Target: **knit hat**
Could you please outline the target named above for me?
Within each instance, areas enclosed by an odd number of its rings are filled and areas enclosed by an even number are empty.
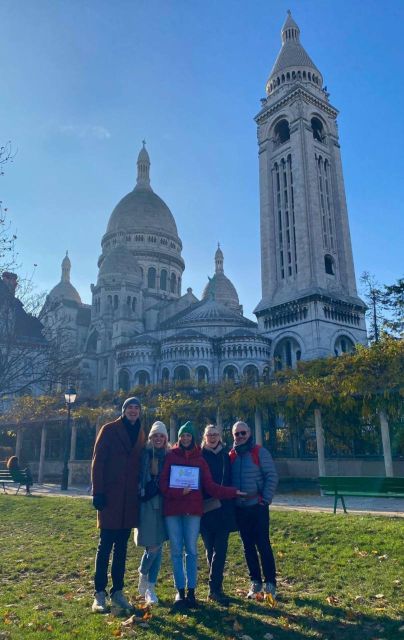
[[[152,426],[150,430],[148,438],[151,439],[152,435],[156,434],[160,434],[165,436],[166,440],[168,440],[168,435],[166,427],[164,423],[160,421],[155,421]]]
[[[135,405],[139,407],[140,410],[141,408],[141,404],[138,398],[136,397],[130,397],[125,400],[122,406],[122,412],[121,410],[122,416],[123,416],[126,409],[129,405]]]
[[[194,430],[193,426],[191,421],[187,421],[184,425],[181,426],[178,432],[178,438],[185,433],[189,434],[193,437],[195,437]]]

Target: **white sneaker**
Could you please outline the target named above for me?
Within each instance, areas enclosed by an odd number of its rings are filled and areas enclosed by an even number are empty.
[[[145,597],[146,591],[148,589],[149,585],[148,578],[148,574],[143,574],[139,572],[138,593],[143,597]]]
[[[145,599],[146,603],[150,605],[154,604],[158,604],[158,598],[155,592],[155,585],[150,583],[149,584],[145,594]]]
[[[262,583],[257,581],[252,581],[250,587],[248,594],[247,592],[247,597],[248,599],[252,599],[256,597],[256,595],[262,591]]]
[[[116,610],[121,610],[127,612],[132,612],[134,608],[127,599],[122,590],[114,592],[111,596],[111,607]]]
[[[95,613],[105,613],[109,610],[108,609],[106,601],[106,595],[104,591],[100,591],[95,593],[94,600],[92,606],[92,612]]]

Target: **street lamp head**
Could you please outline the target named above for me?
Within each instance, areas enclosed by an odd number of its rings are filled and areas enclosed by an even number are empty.
[[[73,388],[69,388],[65,393],[65,401],[67,405],[70,405],[74,403],[76,399],[77,393],[75,389]]]

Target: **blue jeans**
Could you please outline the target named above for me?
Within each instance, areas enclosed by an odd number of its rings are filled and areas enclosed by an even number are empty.
[[[174,578],[174,584],[177,589],[181,589],[185,588],[185,579],[184,566],[183,549],[185,546],[185,556],[186,580],[188,589],[196,587],[197,579],[197,542],[200,525],[200,516],[190,515],[180,515],[178,516],[167,516],[165,519],[170,542],[170,549]]]
[[[156,583],[160,568],[161,564],[162,556],[162,549],[163,545],[156,545],[151,547],[146,547],[142,557],[141,562],[139,568],[139,572],[145,575],[148,575],[148,579],[149,583],[154,584]]]

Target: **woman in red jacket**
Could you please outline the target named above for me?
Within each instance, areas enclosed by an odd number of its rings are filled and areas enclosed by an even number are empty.
[[[160,488],[164,498],[164,512],[169,539],[175,586],[177,590],[174,605],[177,609],[185,606],[196,607],[195,592],[197,580],[197,541],[203,508],[203,490],[210,495],[219,499],[231,499],[239,495],[245,495],[232,487],[225,487],[213,482],[209,468],[201,453],[200,447],[195,445],[194,429],[191,422],[187,422],[180,429],[178,435],[179,439],[177,443],[168,454],[160,478]],[[188,480],[182,480],[187,474],[187,467],[193,467],[197,469],[192,478],[195,488],[186,485]],[[183,552],[185,547],[185,558],[187,595],[185,598],[185,578]]]

